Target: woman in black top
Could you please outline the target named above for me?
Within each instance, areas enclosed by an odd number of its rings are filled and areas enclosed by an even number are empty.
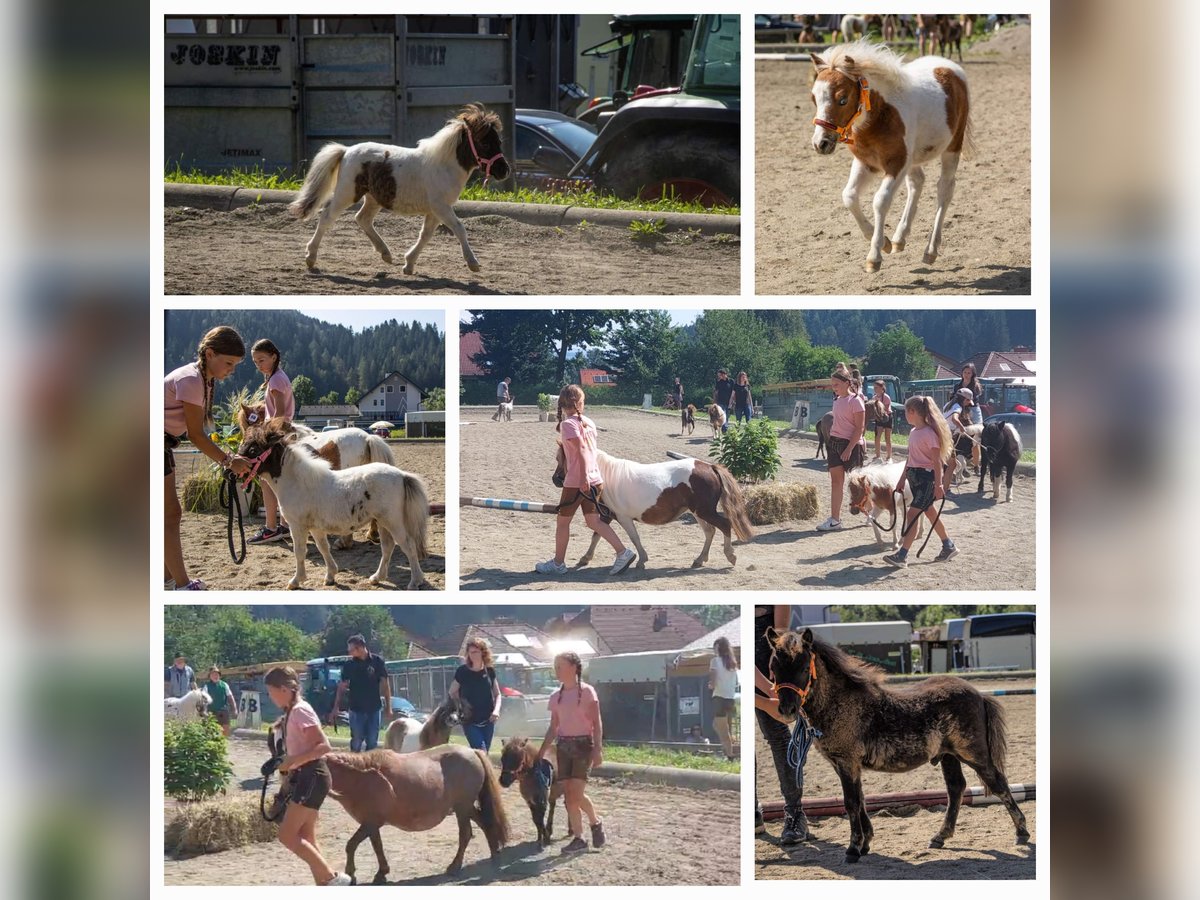
[[[790,735],[788,726],[777,719],[770,710],[777,707],[778,700],[770,683],[769,663],[771,654],[770,645],[765,636],[766,629],[771,626],[783,631],[790,627],[791,609],[789,605],[756,606],[754,627],[756,718],[760,731],[770,747],[785,806],[784,826],[780,836],[780,844],[784,847],[795,847],[807,838],[807,822],[801,806],[802,795],[786,759]],[[766,832],[756,790],[756,833]]]
[[[740,422],[743,418],[748,425],[752,417],[753,403],[747,374],[743,371],[738,373],[733,389],[732,397],[735,408],[734,420]]]
[[[464,718],[462,725],[464,733],[471,747],[489,752],[494,733],[495,724],[500,715],[501,697],[489,643],[483,638],[474,638],[466,644],[466,663],[458,668],[449,690],[450,698],[464,701],[469,708],[469,718]]]

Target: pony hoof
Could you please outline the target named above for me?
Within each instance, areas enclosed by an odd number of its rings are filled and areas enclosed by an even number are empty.
[[[881,267],[881,262],[868,260],[863,263],[863,270],[867,273],[878,273]]]
[[[305,261],[306,268],[309,270],[313,270],[315,267],[315,258],[306,258]]]
[[[383,262],[389,264],[393,263],[393,256],[389,253],[382,253],[381,256]]]
[[[923,256],[923,262],[926,264],[932,264],[936,262],[938,255],[937,253],[931,253],[927,251]]]
[[[885,237],[882,248],[883,252],[889,254],[893,252],[893,244],[891,240]]]
[[[844,862],[851,864],[859,862],[860,854],[855,851],[847,851]]]
[[[938,849],[942,849],[944,846],[944,840],[936,837],[931,840],[929,844],[930,848]]]
[[[406,275],[412,275],[414,272],[414,266],[411,264],[407,264],[402,268],[402,273]]]
[[[479,272],[481,269],[481,265],[477,262],[475,263],[468,263],[468,268],[473,272]]]
[[[300,583],[294,579],[288,582],[287,587],[288,590],[298,590],[300,587]]]
[[[386,873],[382,872],[377,873],[372,882],[373,885],[386,885],[387,883]]]
[[[1019,845],[1025,845],[1029,843],[1030,837],[1028,833],[1017,834],[1016,843]]]
[[[700,568],[704,565],[705,561],[701,559],[695,559],[691,565],[691,568],[695,569]]]
[[[353,886],[357,885],[357,879],[355,875],[351,874],[350,876],[351,882],[351,886]]]
[[[891,249],[887,252],[894,253],[898,253],[903,251],[905,247],[905,241],[893,241],[891,244]]]

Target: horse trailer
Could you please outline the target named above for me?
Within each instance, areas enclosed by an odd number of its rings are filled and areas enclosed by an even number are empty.
[[[267,173],[281,171],[300,175],[326,141],[351,144],[368,141],[407,146],[435,133],[465,103],[480,102],[499,115],[503,123],[503,153],[512,159],[516,85],[513,16],[356,16],[320,17],[290,16],[166,18],[164,165],[211,172],[258,166]]]
[[[913,631],[911,624],[905,621],[861,622],[819,624],[809,626],[815,636],[893,674],[910,674],[912,669],[911,650]]]

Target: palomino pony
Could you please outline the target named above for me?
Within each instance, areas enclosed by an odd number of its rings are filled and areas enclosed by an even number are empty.
[[[923,166],[940,158],[937,213],[923,259],[927,265],[936,262],[961,154],[970,148],[969,125],[970,102],[965,72],[958,64],[940,57],[926,56],[907,63],[885,47],[863,41],[831,47],[824,55],[811,54],[815,75],[812,96],[816,111],[813,146],[820,155],[832,155],[840,142],[846,144],[854,157],[849,179],[841,197],[871,245],[863,268],[868,272],[879,272],[883,252],[900,253],[905,247],[925,178]],[[901,180],[906,184],[907,198],[904,211],[890,241],[884,235],[887,215]],[[859,193],[872,173],[883,177],[873,199],[874,224],[867,219],[860,206]]]
[[[304,582],[307,538],[311,534],[327,566],[325,584],[334,585],[338,567],[331,554],[327,535],[347,533],[373,519],[378,521],[381,547],[381,562],[369,580],[374,585],[386,579],[393,551],[398,544],[407,558],[410,569],[409,590],[418,589],[425,580],[419,564],[426,554],[430,509],[425,487],[420,477],[383,463],[370,463],[344,470],[335,470],[312,447],[298,442],[299,434],[288,420],[274,419],[247,429],[238,453],[255,461],[249,479],[259,474],[270,484],[287,516],[296,560],[296,571],[287,588],[296,589]]]
[[[329,199],[321,211],[316,230],[306,249],[306,266],[313,269],[322,238],[335,219],[356,200],[364,201],[354,217],[385,263],[392,263],[391,252],[372,224],[380,209],[425,216],[417,241],[405,255],[404,275],[412,275],[419,255],[441,222],[457,236],[468,268],[475,273],[481,267],[468,242],[466,230],[452,208],[472,172],[478,167],[485,177],[508,178],[509,166],[501,152],[501,119],[478,104],[468,104],[438,132],[412,148],[362,142],[349,148],[330,142],[314,158],[298,198],[288,207],[292,214],[306,221]]]
[[[384,439],[355,427],[347,427],[319,433],[300,423],[292,422],[292,426],[300,436],[297,442],[312,446],[321,457],[329,461],[333,469],[345,469],[371,462],[376,462],[397,465],[390,447]],[[265,403],[241,404],[237,418],[240,431],[244,434],[251,425],[264,423],[267,419]],[[335,546],[339,549],[352,549],[354,536],[347,534],[339,537]],[[378,530],[376,521],[372,519],[368,537],[373,542],[378,542]]]
[[[861,777],[863,769],[888,772],[907,772],[927,763],[941,766],[949,799],[943,825],[929,845],[939,849],[953,836],[966,782],[962,769],[963,762],[977,772],[987,791],[1001,798],[1014,823],[1018,845],[1029,841],[1025,817],[1011,795],[1004,771],[1007,741],[1003,710],[996,698],[984,695],[961,677],[936,675],[915,684],[894,687],[884,684],[885,672],[814,637],[810,628],[800,633],[767,628],[765,635],[773,648],[768,670],[779,696],[779,710],[783,715],[803,718],[799,726],[816,728],[815,745],[839,774],[852,834],[844,860],[853,863],[868,852],[873,830],[866,808]]]
[[[539,844],[544,847],[551,844],[556,803],[562,792],[561,783],[554,780],[554,776],[558,769],[555,748],[550,748],[545,759],[539,763],[537,745],[522,737],[513,737],[504,743],[501,754],[501,770],[499,781],[501,787],[508,788],[515,780],[518,784],[520,792],[530,811],[537,831]]]
[[[644,568],[648,557],[636,529],[635,520],[652,525],[668,524],[689,511],[695,516],[703,531],[705,540],[701,553],[692,563],[693,568],[702,567],[707,561],[715,532],[718,528],[724,536],[724,554],[732,566],[737,564],[730,533],[742,541],[750,541],[754,535],[741,489],[727,468],[693,458],[646,464],[620,459],[598,450],[596,460],[603,482],[602,501],[627,533],[638,552],[637,568]],[[560,441],[557,448],[557,465],[553,479],[560,487],[566,478],[565,455]],[[586,566],[591,560],[601,536],[593,531],[590,546],[576,567]]]

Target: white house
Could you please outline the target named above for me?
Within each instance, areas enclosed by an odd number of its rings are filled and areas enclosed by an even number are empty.
[[[382,380],[363,395],[357,404],[362,418],[375,421],[386,420],[395,423],[402,423],[407,412],[420,412],[423,390],[417,385],[401,373],[393,371],[387,374]]]

